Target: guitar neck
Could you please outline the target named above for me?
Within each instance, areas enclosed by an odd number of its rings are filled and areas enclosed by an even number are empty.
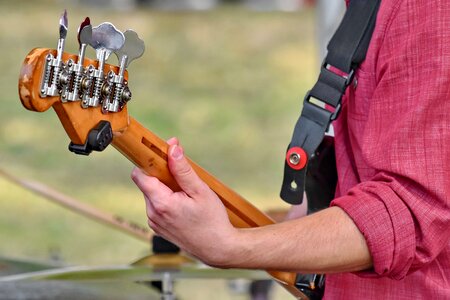
[[[112,145],[137,166],[144,170],[147,174],[156,177],[174,191],[179,191],[181,190],[168,170],[167,160],[168,144],[134,119],[130,117],[129,124],[125,130],[121,131],[115,131]],[[238,194],[222,183],[213,176],[192,161],[188,159],[193,168],[201,179],[216,193],[223,203],[227,210],[230,221],[236,227],[243,228],[256,227],[273,224],[273,220],[266,215]],[[287,289],[292,294],[301,300],[305,295],[295,288],[296,273],[270,271],[269,273]]]
[[[137,166],[143,170],[149,175],[156,177],[165,184],[175,191],[181,191],[176,182],[168,170],[167,161],[168,144],[160,138],[144,127],[134,119],[130,117],[129,126],[122,132],[115,132],[112,145]],[[246,228],[267,225],[275,223],[270,218],[235,192],[220,182],[213,176],[193,162],[188,159],[193,168],[199,176],[219,197],[227,209],[228,214],[231,222],[235,227]]]

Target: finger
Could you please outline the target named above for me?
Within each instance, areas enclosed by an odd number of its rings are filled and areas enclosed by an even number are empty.
[[[146,209],[147,215],[147,221],[148,225],[155,233],[160,234],[160,233],[165,231],[164,228],[164,222],[162,222],[160,217],[158,214],[151,205],[151,201],[150,203],[146,197],[146,202],[150,204],[150,206],[147,206],[147,211]]]
[[[185,193],[192,197],[205,193],[207,191],[205,183],[200,179],[191,166],[184,155],[184,152],[182,147],[178,145],[174,145],[169,148],[168,164],[170,171],[180,187]]]
[[[154,207],[152,202],[148,197],[144,195],[144,199],[146,204],[146,210],[147,218],[152,220],[156,218],[158,215]]]
[[[161,231],[162,229],[158,224],[154,222],[150,219],[148,219],[147,222],[148,225],[152,230],[155,234],[160,236],[162,235]]]
[[[174,145],[179,145],[179,140],[175,137],[170,138],[168,141],[167,139],[167,143],[169,146]]]
[[[153,230],[155,234],[175,244],[176,244],[176,239],[173,234],[172,234],[163,227],[165,226],[162,226],[150,220],[148,220],[148,226]]]
[[[137,167],[133,169],[131,176],[132,179],[141,191],[150,199],[160,199],[168,197],[173,194],[173,191],[155,177],[147,176],[144,172]]]

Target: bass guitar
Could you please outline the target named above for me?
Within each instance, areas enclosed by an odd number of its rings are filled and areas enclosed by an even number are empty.
[[[20,73],[18,89],[21,102],[26,109],[37,112],[43,112],[53,108],[71,141],[69,148],[74,153],[87,155],[93,151],[101,151],[110,144],[137,166],[148,174],[158,178],[173,190],[181,190],[168,170],[167,161],[168,144],[127,114],[127,105],[132,96],[128,83],[127,67],[131,61],[141,56],[144,50],[143,43],[134,31],[129,30],[122,33],[110,23],[103,23],[93,28],[88,17],[82,22],[78,31],[78,39],[80,46],[78,55],[63,52],[67,33],[67,16],[65,11],[60,20],[59,37],[57,49],[39,48],[33,49],[25,58]],[[194,169],[202,180],[216,193],[226,207],[230,221],[236,227],[244,228],[262,226],[273,224],[273,220],[239,195],[196,164],[190,161]],[[297,299],[309,299],[296,284],[297,274],[286,272],[269,271],[270,275]],[[92,46],[96,51],[97,60],[93,60],[85,57],[86,46]],[[120,61],[118,67],[105,62],[111,53],[115,53]]]

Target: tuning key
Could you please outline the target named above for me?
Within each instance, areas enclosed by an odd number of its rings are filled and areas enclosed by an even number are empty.
[[[78,29],[78,34],[77,38],[79,43],[79,53],[77,63],[72,66],[70,70],[73,75],[73,82],[71,90],[67,90],[65,94],[61,95],[62,101],[75,101],[81,99],[81,83],[83,79],[84,65],[84,60],[85,56],[86,48],[90,41],[92,36],[92,27],[90,23],[90,20],[87,16],[84,21],[80,25]]]
[[[120,63],[119,73],[118,76],[113,77],[113,82],[115,85],[113,97],[112,101],[105,101],[103,104],[103,110],[108,111],[117,112],[120,108],[121,103],[126,102],[130,99],[131,93],[124,83],[124,74],[125,70],[129,65],[132,61],[142,56],[144,52],[145,48],[144,42],[140,39],[135,31],[131,30],[128,30],[123,33],[125,38],[125,42],[121,48],[115,51],[114,51],[117,56]]]
[[[65,43],[65,39],[67,35],[68,27],[68,23],[67,12],[65,9],[64,11],[60,18],[59,23],[59,37],[57,49],[57,61],[61,61],[64,50]]]
[[[120,63],[120,67],[119,76],[123,76],[125,70],[129,65],[132,61],[142,56],[145,50],[145,46],[143,40],[139,38],[136,32],[132,30],[128,30],[123,33],[125,38],[125,42],[123,46],[119,49],[115,51],[115,55],[116,54]]]
[[[85,54],[87,46],[91,41],[92,37],[92,25],[91,25],[89,17],[86,17],[84,21],[81,23],[79,28],[77,37],[79,44],[79,52],[78,65],[83,66],[84,62]]]
[[[89,43],[96,51],[96,55],[99,63],[94,75],[94,87],[92,97],[86,95],[83,97],[85,106],[97,106],[100,100],[102,87],[104,82],[104,72],[103,70],[105,61],[107,60],[112,52],[118,50],[123,46],[125,38],[123,34],[112,24],[108,22],[105,22],[96,27],[92,28],[92,37]]]
[[[98,60],[100,64],[104,64],[104,62],[108,59],[110,54],[114,51],[118,50],[123,46],[125,39],[123,33],[116,29],[114,25],[108,22],[105,22],[96,27],[92,28],[92,36],[90,44],[96,51],[96,55]]]
[[[59,37],[57,47],[57,51],[56,58],[51,54],[47,55],[45,64],[44,69],[43,79],[41,85],[40,93],[42,97],[51,96],[55,96],[59,95],[60,87],[60,72],[63,66],[62,57],[64,51],[65,43],[65,39],[67,35],[68,25],[67,12],[65,9],[60,18],[59,23]]]

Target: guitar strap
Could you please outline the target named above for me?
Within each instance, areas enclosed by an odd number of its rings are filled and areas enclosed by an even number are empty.
[[[349,5],[342,21],[327,47],[328,53],[322,65],[318,80],[311,90],[307,92],[303,102],[303,108],[300,116],[294,128],[292,138],[286,153],[283,181],[280,196],[285,201],[291,204],[302,204],[308,167],[315,164],[313,160],[317,160],[317,150],[323,141],[331,122],[338,117],[341,106],[341,100],[348,86],[352,83],[354,74],[359,65],[365,58],[375,25],[376,17],[381,0],[352,0]],[[326,167],[335,169],[335,165]],[[336,181],[333,187],[333,198]]]

